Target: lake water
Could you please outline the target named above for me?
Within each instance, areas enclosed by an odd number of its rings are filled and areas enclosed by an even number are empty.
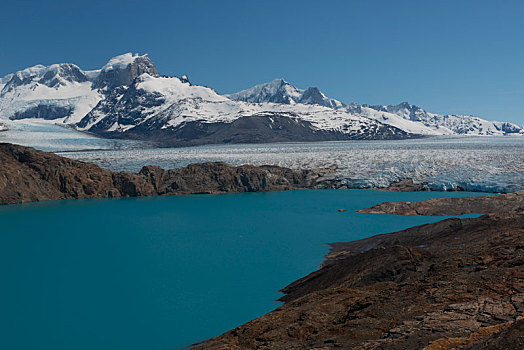
[[[0,291],[0,349],[65,350],[135,349],[166,350],[175,349],[218,335],[277,307],[278,290],[318,268],[328,250],[327,242],[348,241],[438,220],[442,217],[411,217],[388,215],[358,214],[353,211],[385,201],[422,200],[433,197],[452,197],[470,195],[466,193],[396,193],[356,190],[306,190],[285,192],[181,196],[102,200],[73,200],[0,206],[0,269],[2,280]],[[347,212],[336,212],[343,207]]]

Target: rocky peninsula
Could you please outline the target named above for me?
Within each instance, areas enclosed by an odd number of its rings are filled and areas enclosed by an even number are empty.
[[[419,215],[432,216],[451,215],[476,214],[482,214],[502,212],[507,213],[516,213],[524,211],[524,191],[519,191],[500,195],[485,196],[481,198],[475,197],[449,198],[435,198],[419,202],[385,202],[366,209],[359,210],[360,213],[391,214],[402,215]]]
[[[523,192],[498,196],[434,199],[418,203],[387,203],[360,211],[364,213],[388,213],[408,215],[453,215],[469,213],[488,213],[479,217],[466,219],[453,218],[400,231],[346,243],[334,243],[322,268],[284,288],[283,305],[272,312],[195,347],[199,349],[403,349],[516,349],[524,347],[524,215],[522,203]]]

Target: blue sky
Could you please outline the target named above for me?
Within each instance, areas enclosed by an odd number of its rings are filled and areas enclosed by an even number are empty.
[[[32,65],[71,62],[85,69],[100,68],[110,57],[126,52],[148,53],[162,74],[171,75],[187,74],[192,82],[212,87],[221,93],[231,93],[281,76],[298,87],[317,86],[329,96],[343,101],[373,104],[395,104],[406,100],[433,112],[471,114],[493,120],[506,120],[524,124],[524,1],[443,1],[403,0],[365,1],[204,1],[200,0],[182,1],[96,0],[88,1],[20,1],[0,3],[0,76]]]

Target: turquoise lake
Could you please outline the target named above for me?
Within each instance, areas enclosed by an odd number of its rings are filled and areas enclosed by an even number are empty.
[[[395,231],[419,224],[438,221],[443,217],[410,217],[390,215],[356,214],[355,210],[386,201],[417,201],[435,197],[454,197],[481,194],[432,192],[402,193],[361,190],[306,190],[284,192],[228,194],[96,200],[72,200],[0,206],[0,266],[2,282],[0,290],[0,349],[62,350],[81,349],[137,349],[164,350],[177,349],[220,334],[277,307],[278,290],[318,268],[328,250],[326,243],[355,240],[376,234]],[[347,212],[336,212],[343,207]]]

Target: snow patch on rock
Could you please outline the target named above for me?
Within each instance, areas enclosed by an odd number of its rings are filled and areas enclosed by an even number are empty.
[[[116,70],[125,68],[130,64],[134,62],[138,57],[145,57],[148,55],[139,56],[138,54],[134,54],[130,52],[112,58],[109,60],[107,64],[102,67],[102,72],[106,72],[110,70]]]

